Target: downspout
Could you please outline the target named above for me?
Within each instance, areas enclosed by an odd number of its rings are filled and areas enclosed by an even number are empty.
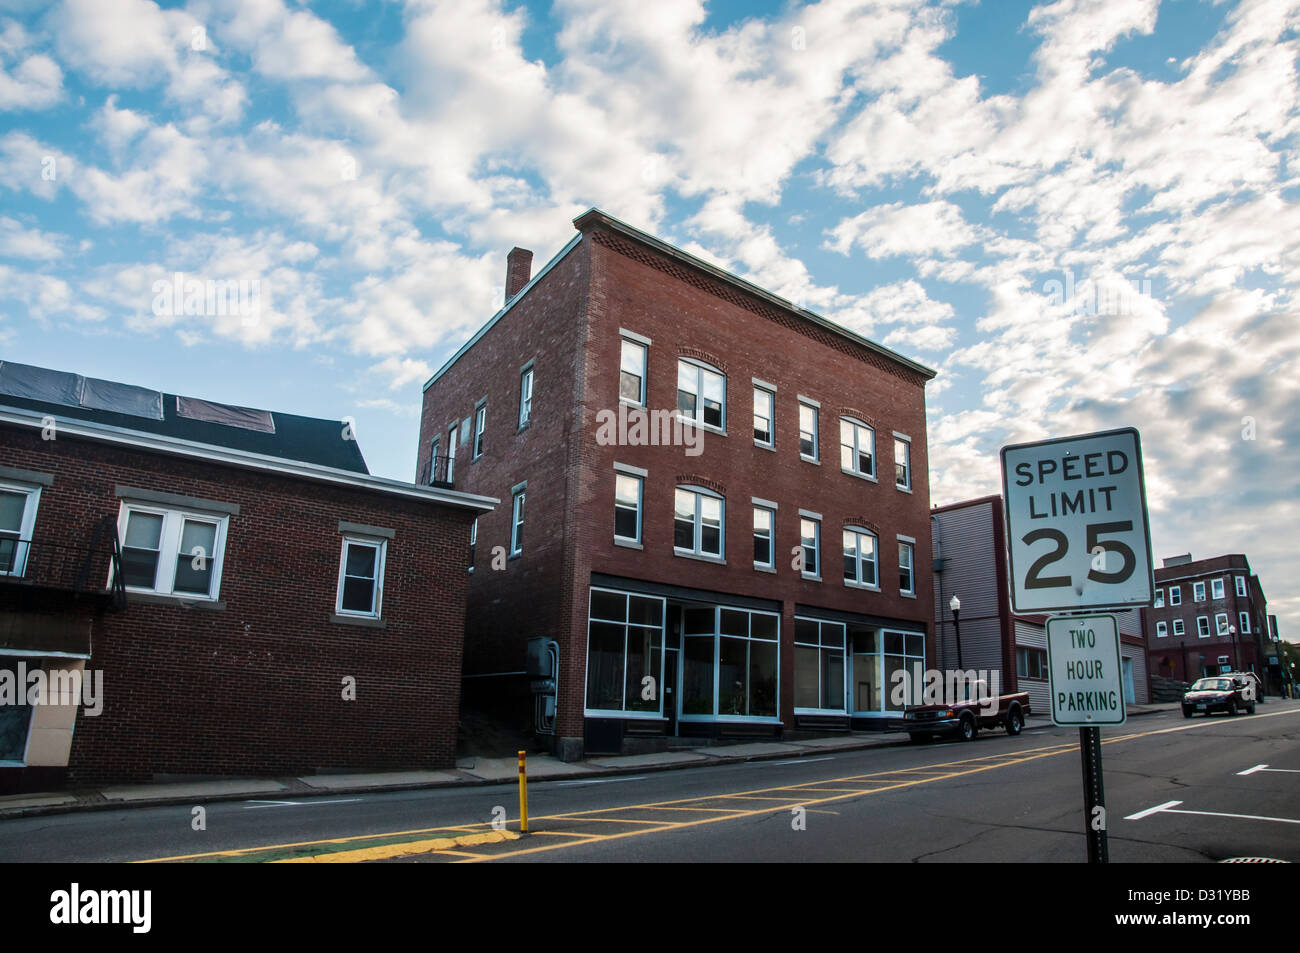
[[[944,566],[942,552],[942,544],[941,523],[933,512],[930,516],[934,529],[933,537],[936,545],[937,553],[933,558],[933,563],[939,567],[933,571],[938,578],[938,588],[939,596],[936,617],[936,634],[938,642],[938,651],[936,659],[939,668],[944,669],[943,659],[945,642],[943,635],[942,611],[945,603],[943,596],[943,572]]]

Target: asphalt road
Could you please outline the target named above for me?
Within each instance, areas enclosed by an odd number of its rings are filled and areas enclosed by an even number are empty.
[[[170,858],[247,861],[313,856],[382,859],[420,845],[419,861],[996,861],[1080,861],[1084,850],[1078,731],[1039,724],[1016,738],[985,732],[974,743],[936,743],[606,778],[532,783],[530,789],[531,834],[517,838],[517,790],[503,786],[204,804],[205,830],[194,830],[192,806],[97,811],[0,821],[0,859],[12,862],[98,862]],[[1184,719],[1176,712],[1134,718],[1123,728],[1102,730],[1111,861],[1214,861],[1254,855],[1300,862],[1300,703],[1273,700],[1253,716]],[[495,833],[493,816],[510,819],[505,833]]]

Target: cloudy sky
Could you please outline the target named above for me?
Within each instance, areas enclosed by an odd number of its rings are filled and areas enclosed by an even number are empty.
[[[947,2],[830,0],[805,5],[687,0],[415,0],[371,3],[268,0],[0,0],[0,356],[225,401],[325,417],[353,417],[373,472],[412,479],[421,382],[496,309],[510,246],[533,248],[539,267],[573,235],[572,217],[595,205],[940,370],[928,391],[933,503],[998,492],[998,448],[1005,443],[1132,425],[1143,435],[1155,555],[1248,553],[1289,639],[1300,630],[1300,333],[1295,292],[1300,289],[1300,0],[1096,0]],[[179,272],[188,278],[257,282],[258,315],[188,315],[157,300],[155,283]]]

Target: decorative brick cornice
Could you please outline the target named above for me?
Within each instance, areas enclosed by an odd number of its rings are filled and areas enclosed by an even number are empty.
[[[863,516],[856,515],[847,517],[844,521],[845,526],[851,525],[870,530],[879,537],[881,532],[878,524]]]
[[[727,368],[726,362],[709,352],[697,348],[685,346],[678,346],[678,352],[680,356],[692,358],[699,360],[712,365],[721,371],[726,372]]]
[[[629,239],[601,228],[591,230],[590,238],[597,244],[780,325],[901,380],[922,388],[926,379],[921,375],[872,351],[793,313],[776,308],[721,281],[666,257]]]
[[[686,473],[688,474],[676,474],[676,483],[679,485],[692,485],[702,487],[713,491],[724,497],[726,496],[726,489],[725,485],[714,480],[695,474]]]
[[[877,424],[874,418],[870,415],[854,407],[841,407],[839,410],[839,416],[844,417],[851,417],[877,430]]]

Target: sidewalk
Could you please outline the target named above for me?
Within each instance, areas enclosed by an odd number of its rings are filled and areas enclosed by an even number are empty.
[[[240,800],[290,801],[319,796],[514,783],[517,777],[517,758],[460,758],[454,770],[338,774],[269,779],[227,779],[112,786],[84,790],[0,796],[0,819],[132,807],[175,805]],[[529,753],[527,761],[528,778],[533,781],[594,778],[740,762],[800,758],[832,752],[851,751],[911,744],[904,731],[857,732],[793,741],[746,743],[675,750],[650,754],[596,757],[573,763],[562,762],[549,755]],[[1128,717],[1179,708],[1178,703],[1128,707]],[[1026,720],[1029,727],[1050,724],[1050,715],[1034,713]]]

